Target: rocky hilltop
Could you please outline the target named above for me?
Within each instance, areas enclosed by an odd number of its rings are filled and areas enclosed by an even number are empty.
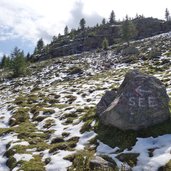
[[[29,171],[34,170],[38,171],[75,170],[104,170],[107,168],[111,170],[116,170],[120,169],[125,170],[131,169],[135,171],[148,170],[165,170],[170,169],[171,159],[170,149],[171,133],[171,123],[169,119],[163,123],[158,124],[139,131],[130,130],[124,131],[108,125],[104,126],[99,120],[96,114],[96,106],[106,91],[111,91],[115,94],[122,82],[127,72],[131,69],[138,69],[145,73],[155,76],[165,85],[169,97],[171,97],[171,40],[171,32],[144,39],[130,42],[130,46],[123,44],[116,44],[112,46],[106,51],[100,51],[86,52],[79,54],[55,58],[30,64],[29,68],[30,74],[29,76],[11,79],[4,78],[8,74],[1,70],[0,97],[0,141],[0,170],[6,171],[13,170],[13,171],[20,170]]]
[[[96,50],[99,49],[103,48],[103,41],[106,39],[109,45],[117,44],[123,42],[122,37],[122,26],[124,22],[125,21],[116,21],[113,23],[98,24],[94,27],[87,27],[83,29],[72,29],[70,33],[62,35],[57,36],[59,37],[54,36],[50,44],[46,45],[45,47],[41,49],[41,51],[32,55],[31,58],[32,61],[42,60],[51,58],[65,56],[75,54],[79,54],[83,52]],[[130,39],[135,40],[139,40],[152,36],[171,31],[171,21],[166,21],[157,19],[152,17],[146,18],[140,15],[130,21],[132,22],[136,29],[135,31],[131,31],[136,32],[132,38]]]

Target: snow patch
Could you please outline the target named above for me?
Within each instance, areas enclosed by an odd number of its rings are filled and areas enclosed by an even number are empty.
[[[14,154],[14,158],[15,158],[17,162],[23,160],[24,161],[28,161],[34,158],[33,157],[31,154]]]

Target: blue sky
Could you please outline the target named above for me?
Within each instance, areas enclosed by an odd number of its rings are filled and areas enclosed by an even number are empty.
[[[134,17],[136,13],[140,14],[144,14],[145,17],[150,17],[152,16],[157,18],[164,19],[164,12],[167,7],[171,12],[171,0],[105,0],[0,0],[0,41],[0,58],[4,54],[10,54],[16,45],[27,53],[28,52],[32,52],[35,46],[38,39],[43,38],[46,44],[51,41],[52,36],[57,35],[59,33],[63,34],[64,27],[67,25],[70,29],[75,27],[76,29],[80,20],[83,16],[86,20],[87,24],[91,26],[101,22],[103,17],[104,18],[108,19],[111,11],[114,10],[116,15],[116,19],[122,20],[127,13],[130,17]]]

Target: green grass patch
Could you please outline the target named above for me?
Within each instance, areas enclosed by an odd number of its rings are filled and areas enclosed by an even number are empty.
[[[10,128],[0,128],[0,136],[1,136],[8,133],[12,132],[12,129]]]
[[[52,144],[50,148],[49,153],[53,153],[59,150],[65,150],[72,151],[73,149],[74,148],[75,148],[78,141],[78,139],[71,139],[73,140],[68,140],[68,141],[55,144]]]
[[[83,112],[84,112],[81,118],[80,117],[80,121],[83,121],[84,123],[84,124],[81,129],[80,132],[83,133],[87,131],[89,131],[93,129],[91,125],[93,121],[97,119],[97,117],[95,111],[95,107],[85,107]]]
[[[20,170],[29,171],[45,171],[45,164],[42,160],[42,158],[38,155],[33,156],[34,158],[29,161],[22,161],[22,165]]]
[[[55,120],[53,119],[47,119],[45,122],[44,126],[43,127],[43,128],[47,128],[47,129],[55,125]]]
[[[15,111],[9,121],[9,125],[12,126],[17,125],[28,120],[29,119],[28,110],[29,112],[28,108],[18,108],[17,111]]]
[[[89,150],[85,151],[85,150],[83,151],[79,151],[76,153],[72,155],[67,156],[63,159],[69,160],[73,162],[71,167],[69,167],[68,171],[81,171],[85,170],[86,171],[90,171],[89,162],[92,158],[93,157],[95,152],[93,151],[87,151]]]
[[[166,165],[159,168],[158,171],[171,171],[171,159]]]

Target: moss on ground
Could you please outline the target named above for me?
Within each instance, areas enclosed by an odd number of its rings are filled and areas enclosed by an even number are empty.
[[[41,132],[37,129],[35,124],[31,121],[30,122],[29,113],[29,109],[27,108],[19,107],[13,114],[11,118],[9,124],[10,122],[11,127],[9,128],[0,129],[0,133],[2,134],[10,132],[14,132],[17,133],[18,138],[22,141],[26,141],[30,144],[28,146],[18,145],[13,146],[9,150],[10,144],[11,143],[8,144],[6,148],[7,148],[6,153],[4,154],[7,158],[8,156],[7,164],[10,169],[11,170],[19,164],[21,166],[21,170],[28,171],[45,171],[44,164],[41,160],[41,156],[34,156],[34,158],[29,161],[18,161],[17,163],[13,155],[18,153],[21,154],[25,154],[32,153],[26,150],[35,148],[37,152],[38,151],[43,151],[50,148],[51,145],[47,144],[46,142],[50,132]]]
[[[49,107],[54,107],[55,109],[55,107],[59,109],[63,109],[69,106],[68,104],[58,103],[54,104],[53,104]]]
[[[47,128],[48,129],[53,126],[55,125],[55,120],[53,119],[47,119],[45,122],[44,126],[43,127],[43,128]]]
[[[83,113],[84,111],[84,113],[80,119],[80,121],[83,121],[84,123],[80,131],[82,133],[87,132],[85,131],[89,131],[93,129],[94,129],[91,124],[93,124],[91,123],[97,119],[97,117],[95,111],[95,107],[85,107]]]
[[[73,170],[77,171],[81,171],[85,170],[86,171],[90,171],[89,162],[92,158],[93,157],[95,152],[93,151],[78,151],[78,152],[72,155],[67,156],[63,159],[65,159],[69,160],[73,162],[71,167],[67,170],[69,171],[73,171]]]
[[[159,168],[158,171],[171,171],[171,159],[166,165]]]
[[[28,108],[18,108],[17,111],[15,111],[9,121],[9,125],[12,126],[17,125],[28,120],[29,119],[28,110],[29,112]]]
[[[42,160],[42,158],[38,155],[33,156],[34,158],[29,161],[24,161],[20,162],[22,163],[21,170],[28,171],[45,171],[45,164]]]
[[[90,161],[93,157],[95,153],[95,151],[88,150],[84,150],[82,151],[78,151],[75,153],[71,155],[69,155],[63,158],[66,160],[68,160],[72,162],[72,167],[71,165],[68,169],[68,171],[92,171],[92,169],[90,167]],[[100,168],[98,167],[93,169],[93,171],[118,171],[118,169],[115,162],[110,158],[106,156],[103,156],[105,160],[106,160],[114,164],[115,168]]]
[[[10,128],[0,128],[0,136],[4,135],[8,133],[12,132],[12,129]]]
[[[77,138],[73,139],[67,141],[54,144],[52,144],[50,148],[49,153],[53,153],[59,150],[65,150],[72,151],[74,147],[75,148],[76,147],[78,140]]]
[[[11,170],[17,166],[17,162],[15,158],[12,156],[10,156],[7,160],[6,164],[10,169]]]

